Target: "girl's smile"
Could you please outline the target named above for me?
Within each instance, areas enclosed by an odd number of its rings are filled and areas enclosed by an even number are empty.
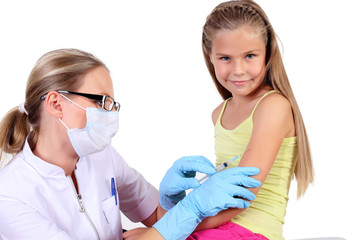
[[[228,80],[228,82],[229,82],[236,86],[242,86],[248,83],[249,81],[250,80],[240,81],[236,81]]]
[[[219,31],[215,36],[212,42],[212,51],[210,54],[210,58],[215,70],[216,76],[221,85],[231,92],[234,97],[239,96],[246,96],[256,91],[260,87],[263,82],[265,74],[265,64],[266,50],[264,42],[259,36],[254,28],[246,25],[231,31],[225,30]]]

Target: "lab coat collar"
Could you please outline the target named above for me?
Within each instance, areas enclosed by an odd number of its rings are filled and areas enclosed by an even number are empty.
[[[64,170],[60,167],[53,164],[47,162],[41,159],[34,155],[28,143],[28,139],[26,139],[23,149],[24,159],[24,161],[28,163],[34,170],[38,172],[42,175],[44,176],[59,177],[63,177],[66,175],[65,174]]]

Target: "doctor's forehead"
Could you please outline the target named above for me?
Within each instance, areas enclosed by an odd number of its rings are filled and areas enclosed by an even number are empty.
[[[97,67],[93,69],[92,69],[81,78],[82,83],[78,90],[80,92],[96,94],[101,94],[108,95],[113,97],[114,95],[113,85],[111,77],[108,70],[104,67]]]

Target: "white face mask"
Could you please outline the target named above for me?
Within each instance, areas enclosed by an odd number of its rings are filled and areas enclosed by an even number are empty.
[[[81,129],[75,128],[71,129],[59,118],[60,122],[67,128],[67,132],[71,142],[76,152],[80,157],[84,156],[101,151],[111,144],[111,139],[116,133],[118,129],[118,121],[119,113],[116,111],[111,111],[111,112],[96,108],[85,108],[76,103],[65,96],[60,94],[65,98],[79,107],[87,111],[86,112],[87,122],[85,128]]]

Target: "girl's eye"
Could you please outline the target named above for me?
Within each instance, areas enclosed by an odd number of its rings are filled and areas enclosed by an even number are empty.
[[[246,59],[252,59],[256,56],[253,54],[248,54],[247,56],[246,54]]]
[[[227,56],[219,58],[224,61],[229,61],[230,59],[230,57],[225,57]]]

